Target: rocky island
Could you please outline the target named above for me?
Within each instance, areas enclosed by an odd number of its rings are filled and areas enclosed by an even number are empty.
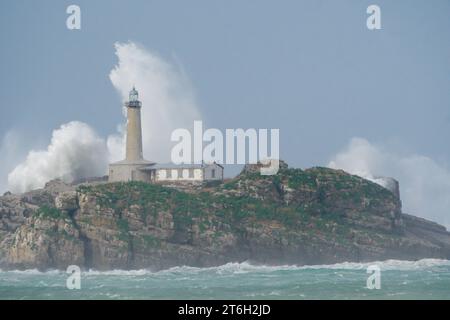
[[[355,262],[394,259],[414,260],[425,258],[450,259],[450,233],[439,224],[403,213],[398,195],[372,182],[340,170],[318,167],[305,170],[289,168],[284,163],[277,175],[263,176],[259,174],[257,166],[246,166],[239,176],[224,182],[187,187],[177,187],[139,182],[130,182],[65,184],[58,180],[50,182],[44,188],[19,195],[6,194],[0,198],[0,269],[66,269],[70,264],[99,270],[148,268],[154,270],[183,265],[201,267],[215,266],[231,262],[248,261],[257,264],[275,265],[290,264],[328,264],[349,261]]]

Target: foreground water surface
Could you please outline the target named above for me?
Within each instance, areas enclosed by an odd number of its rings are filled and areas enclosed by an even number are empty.
[[[415,262],[393,260],[369,263],[345,263],[330,265],[304,266],[256,266],[246,263],[230,263],[222,266],[209,268],[177,267],[162,271],[139,270],[131,271],[117,270],[102,272],[92,270],[81,273],[81,288],[77,290],[69,290],[66,286],[66,281],[69,275],[62,271],[40,272],[36,270],[18,271],[0,271],[0,299],[450,299],[450,260],[423,259]],[[367,268],[371,265],[378,265],[381,271],[381,289],[367,289]]]

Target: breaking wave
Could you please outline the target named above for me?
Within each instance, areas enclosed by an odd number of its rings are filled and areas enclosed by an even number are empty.
[[[423,259],[418,261],[396,260],[389,260],[359,263],[351,262],[346,262],[327,265],[306,265],[302,266],[294,265],[282,265],[278,266],[258,265],[249,262],[235,263],[228,263],[220,266],[203,268],[186,266],[179,266],[159,271],[155,271],[150,269],[124,270],[117,269],[108,271],[91,270],[83,271],[82,274],[89,276],[103,275],[108,276],[132,276],[155,275],[182,274],[196,274],[206,272],[210,273],[225,274],[255,273],[260,272],[294,271],[299,270],[319,270],[323,269],[336,270],[362,270],[371,265],[377,265],[383,270],[393,270],[406,271],[421,270],[443,266],[450,266],[450,260],[436,259]],[[65,274],[65,271],[57,270],[40,271],[36,269],[4,271],[0,269],[0,272],[34,275],[43,274]]]

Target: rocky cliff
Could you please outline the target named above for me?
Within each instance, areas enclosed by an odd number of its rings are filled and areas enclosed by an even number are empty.
[[[6,195],[0,198],[0,267],[4,269],[49,268],[65,269],[70,264],[102,270],[147,268],[158,269],[181,265],[200,266],[212,266],[234,261],[248,261],[264,264],[319,264],[349,261],[367,261],[393,259],[450,258],[450,234],[441,225],[401,213],[401,202],[395,194],[374,183],[345,172],[326,168],[290,169],[284,165],[276,176],[261,176],[255,166],[247,166],[239,176],[222,184],[191,188],[178,188],[134,182],[126,183],[105,183],[70,186],[57,181],[48,184],[45,188],[20,195]]]

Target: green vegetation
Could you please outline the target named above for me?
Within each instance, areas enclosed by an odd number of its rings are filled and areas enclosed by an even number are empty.
[[[117,220],[117,224],[118,228],[121,232],[127,233],[129,232],[129,228],[128,221],[125,219],[120,218],[120,219]]]
[[[386,202],[396,203],[398,201],[391,192],[371,182],[343,171],[320,167],[316,167],[307,170],[295,169],[281,169],[276,176],[262,176],[257,172],[247,172],[225,183],[215,186],[211,185],[201,191],[189,193],[158,185],[139,182],[134,182],[103,184],[92,186],[79,186],[78,192],[93,196],[100,209],[108,208],[113,209],[120,234],[119,238],[125,241],[131,241],[128,222],[124,213],[134,211],[140,215],[145,225],[149,214],[156,219],[159,213],[164,212],[170,213],[173,220],[175,230],[184,231],[189,230],[196,224],[202,233],[220,224],[228,225],[233,232],[240,232],[244,226],[254,222],[262,223],[266,221],[278,222],[288,230],[302,230],[305,234],[321,232],[323,237],[332,237],[345,241],[354,220],[346,218],[347,212],[352,210],[352,218],[356,217],[359,210],[361,217],[360,221],[370,223],[370,214],[365,211],[373,208],[383,210]],[[160,240],[149,236],[141,239],[145,246],[156,246]],[[291,193],[290,201],[282,200],[287,191]],[[49,214],[56,215],[58,213],[49,209]]]
[[[60,210],[56,208],[48,206],[41,206],[34,214],[34,216],[42,218],[53,219],[67,219],[71,220],[67,213],[63,212]]]
[[[315,176],[308,173],[300,169],[290,169],[288,175],[287,173],[289,187],[293,189],[304,188],[310,188],[312,189],[317,187],[317,184]]]
[[[128,208],[133,205],[137,205],[143,208],[147,208],[150,205],[158,209],[168,209],[169,207],[165,199],[171,195],[175,190],[157,185],[140,182],[119,182],[121,183],[103,184],[92,186],[83,185],[78,187],[77,192],[95,196],[98,205],[102,208],[110,208],[119,213],[121,209]]]

